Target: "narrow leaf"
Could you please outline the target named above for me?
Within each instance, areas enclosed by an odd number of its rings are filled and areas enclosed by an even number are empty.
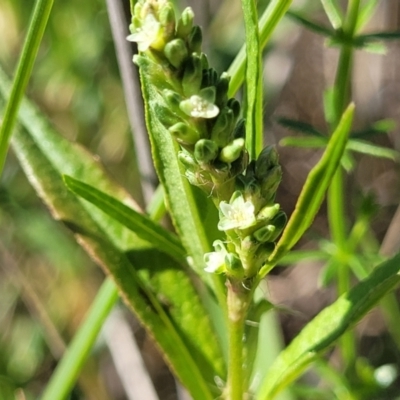
[[[267,8],[261,17],[259,25],[261,48],[264,48],[268,42],[276,26],[286,13],[293,0],[271,0]],[[231,75],[231,79],[229,87],[228,96],[233,97],[238,90],[242,83],[245,75],[245,67],[246,51],[245,46],[243,46],[228,70],[229,75]]]
[[[306,28],[314,32],[330,38],[334,37],[336,32],[332,30],[309,20],[298,13],[292,11],[288,11],[287,14],[290,18]]]
[[[134,232],[140,237],[145,240],[152,243],[159,250],[164,252],[174,258],[179,262],[185,261],[185,252],[176,236],[167,231],[144,215],[137,212],[106,193],[100,191],[91,186],[66,175],[65,174],[64,180],[68,188],[74,193],[95,205],[107,214],[118,221],[130,230]]]
[[[285,137],[278,142],[282,146],[288,146],[308,148],[322,148],[326,146],[328,142],[328,138],[306,137],[307,138],[301,137]]]
[[[390,159],[397,162],[400,158],[400,153],[397,151],[392,149],[386,148],[370,143],[360,140],[350,139],[346,149],[350,150],[368,155],[374,156],[375,157],[386,158]]]
[[[367,0],[364,4],[360,9],[357,18],[356,28],[355,31],[357,32],[361,30],[367,23],[374,14],[375,10],[378,5],[380,0]]]
[[[321,0],[322,5],[329,20],[332,26],[335,30],[337,30],[341,28],[343,23],[343,14],[340,9],[336,1],[334,0]]]
[[[298,200],[294,211],[290,218],[281,238],[277,244],[275,250],[268,261],[267,265],[261,272],[261,276],[267,272],[285,254],[294,246],[311,224],[323,200],[325,193],[336,170],[346,147],[347,138],[350,131],[354,112],[354,104],[351,103],[344,113],[336,129],[333,134],[323,155],[318,163],[311,171],[308,176]]]
[[[17,68],[11,91],[0,130],[0,176],[1,176],[8,148],[11,135],[17,119],[18,110],[31,74],[36,57],[51,10],[54,0],[37,0],[32,16],[27,35],[19,62]]]
[[[245,113],[246,117],[246,147],[249,153],[251,159],[255,160],[263,148],[262,109],[263,92],[262,89],[262,78],[261,47],[258,26],[258,17],[256,3],[254,0],[242,0],[242,6],[244,18],[246,35],[246,99],[247,108]]]
[[[309,135],[319,137],[327,137],[323,133],[316,129],[315,127],[308,123],[284,117],[278,117],[277,120],[278,123],[286,128]]]
[[[352,327],[388,293],[394,289],[400,282],[400,256],[399,254],[376,268],[368,278],[361,282],[330,306],[326,308],[311,321],[292,342],[279,356],[265,376],[260,390],[256,397],[257,400],[271,400],[285,387],[302,373],[312,361],[330,346],[344,333]]]

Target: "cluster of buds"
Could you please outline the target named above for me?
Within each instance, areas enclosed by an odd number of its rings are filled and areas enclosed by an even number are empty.
[[[270,145],[263,150],[256,161],[252,161],[248,166],[244,174],[239,175],[236,180],[236,189],[229,202],[222,201],[219,206],[220,217],[218,229],[225,232],[228,240],[224,243],[219,240],[214,242],[214,252],[205,254],[206,272],[223,273],[236,279],[245,280],[253,278],[268,258],[274,249],[274,243],[286,224],[286,215],[280,208],[279,204],[274,202],[277,188],[280,182],[282,173],[278,160],[277,151]]]
[[[230,76],[225,73],[219,74],[209,66],[206,55],[201,52],[202,33],[200,28],[193,24],[193,11],[188,7],[177,20],[172,5],[167,0],[140,0],[135,4],[129,40],[138,43],[139,55],[134,56],[134,61],[151,82],[160,97],[150,105],[160,121],[180,145],[178,157],[184,167],[186,176],[191,184],[199,187],[212,197],[220,212],[219,230],[226,232],[227,242],[218,241],[214,243],[214,252],[205,254],[206,272],[224,273],[231,278],[246,279],[254,277],[273,249],[274,242],[284,227],[286,216],[274,202],[276,190],[281,179],[281,172],[276,151],[271,147],[265,148],[256,161],[249,162],[245,144],[245,124],[241,114],[240,104],[236,99],[227,97]]]
[[[181,149],[178,156],[185,168],[185,173],[190,183],[201,188],[217,202],[229,199],[234,190],[234,178],[245,170],[248,158],[245,149],[245,127],[243,119],[240,119],[240,103],[234,98],[228,99],[229,76],[225,73],[219,75],[214,69],[209,67],[206,55],[201,52],[202,34],[200,27],[193,25],[193,11],[187,7],[177,20],[171,3],[163,0],[141,0],[135,4],[131,27],[132,34],[127,39],[138,43],[139,55],[134,57],[134,61],[150,79],[162,100],[155,105],[155,111],[159,119],[180,145]]]

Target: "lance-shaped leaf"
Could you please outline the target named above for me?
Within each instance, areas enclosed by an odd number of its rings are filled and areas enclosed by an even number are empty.
[[[69,176],[65,175],[64,180],[68,188],[74,193],[95,205],[107,214],[116,220],[143,239],[151,243],[159,250],[164,252],[174,258],[179,262],[185,261],[185,252],[177,237],[154,222],[149,218],[143,214],[137,212],[111,196],[89,185],[75,179]]]
[[[278,357],[269,371],[267,371],[262,384],[256,398],[258,400],[271,400],[285,387],[302,373],[312,361],[331,345],[344,333],[358,322],[368,311],[372,309],[383,296],[395,288],[400,282],[400,253],[393,258],[376,267],[370,276],[341,297],[334,303],[326,308],[311,321],[282,353]]]
[[[261,276],[265,275],[276,263],[276,262],[294,246],[311,224],[323,200],[325,193],[345,151],[348,135],[351,128],[354,109],[354,104],[351,103],[344,113],[336,129],[333,134],[323,155],[317,165],[313,168],[309,174],[301,192],[294,211],[290,218],[281,238],[277,244],[275,250],[269,259],[267,265],[260,272]]]

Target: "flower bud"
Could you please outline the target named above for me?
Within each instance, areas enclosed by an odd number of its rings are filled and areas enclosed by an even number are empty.
[[[239,101],[234,98],[232,98],[228,100],[227,105],[230,109],[231,108],[234,114],[235,121],[238,117],[239,117],[241,109]]]
[[[219,159],[227,163],[231,163],[238,159],[240,156],[245,146],[245,140],[241,138],[233,140],[233,141],[229,144],[222,149],[219,156]]]
[[[177,26],[176,32],[177,36],[184,40],[186,40],[187,37],[190,33],[192,29],[193,25],[194,15],[193,10],[189,7],[188,7],[182,12],[181,16],[178,21]]]
[[[180,162],[184,165],[186,169],[197,169],[198,165],[196,161],[194,160],[193,156],[186,151],[179,151],[178,154],[178,158]]]
[[[188,52],[185,44],[183,40],[178,38],[173,40],[166,44],[164,50],[164,54],[168,60],[175,68],[179,68],[184,60],[188,57]]]
[[[182,86],[184,95],[188,97],[194,95],[198,93],[200,89],[202,80],[202,64],[200,56],[193,54],[187,59],[185,64],[183,77],[182,80]]]
[[[188,46],[191,53],[196,53],[200,54],[201,53],[202,39],[202,32],[200,27],[198,26],[193,26],[188,38]]]
[[[256,164],[256,177],[261,180],[265,178],[270,170],[275,167],[279,165],[279,157],[277,152],[274,146],[266,146],[259,155]]]
[[[171,3],[167,2],[168,3],[163,4],[159,11],[158,17],[159,17],[160,24],[161,24],[163,28],[165,41],[167,42],[172,38],[174,37],[175,31],[175,13],[173,7]]]
[[[274,167],[268,171],[267,175],[259,179],[260,183],[261,193],[264,199],[268,200],[274,197],[281,180],[282,176],[282,171],[280,165]],[[256,172],[257,174],[257,169]]]
[[[201,87],[215,86],[218,80],[218,74],[215,69],[211,68],[209,68],[205,70],[203,68],[203,75]]]
[[[277,228],[273,225],[266,225],[253,233],[254,237],[258,242],[263,243],[270,241],[273,241],[274,234]]]
[[[233,136],[235,139],[240,138],[246,139],[245,138],[246,134],[245,127],[245,118],[244,120],[243,118],[239,120],[236,125],[233,132]]]
[[[273,219],[278,213],[280,209],[280,205],[277,203],[276,203],[273,205],[266,206],[259,211],[257,215],[257,220],[262,221],[262,220],[269,221]]]
[[[223,72],[220,77],[217,83],[216,84],[216,100],[217,104],[224,104],[227,100],[227,95],[229,86],[230,78],[229,74],[225,72]]]
[[[202,53],[201,52],[200,59],[201,57],[202,69],[204,70],[209,68],[209,65],[208,60],[206,54]]]
[[[275,238],[273,239],[274,241],[277,237],[283,230],[285,226],[287,221],[287,217],[285,213],[282,211],[280,211],[273,219],[271,222],[276,228],[275,234]]]
[[[239,278],[243,277],[243,272],[244,274],[243,267],[241,261],[237,255],[232,253],[228,253],[225,255],[225,259],[226,271],[227,275],[237,278]]]
[[[170,109],[158,103],[155,103],[154,106],[155,112],[160,122],[167,128],[177,123],[177,122],[181,122],[179,118],[172,112],[171,113]]]
[[[220,113],[217,118],[215,123],[211,131],[211,139],[221,148],[226,146],[230,142],[232,138],[230,129],[232,124],[233,118],[233,112],[229,108],[225,107]]]
[[[213,141],[206,139],[201,139],[195,144],[194,155],[195,158],[198,162],[203,163],[208,163],[216,158],[218,154],[218,147]]]
[[[183,145],[191,145],[195,144],[198,140],[199,138],[199,134],[194,129],[190,127],[186,124],[182,122],[178,122],[172,126],[168,129],[169,131],[178,142]]]

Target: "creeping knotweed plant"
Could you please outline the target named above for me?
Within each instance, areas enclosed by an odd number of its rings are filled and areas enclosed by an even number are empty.
[[[209,65],[206,55],[201,52],[202,33],[199,27],[193,25],[193,11],[189,8],[185,9],[179,19],[176,19],[171,3],[161,0],[143,0],[136,3],[130,28],[132,33],[127,39],[138,43],[139,55],[134,56],[134,61],[154,86],[160,96],[160,101],[154,107],[160,121],[180,145],[178,156],[189,182],[205,191],[213,200],[220,212],[219,230],[226,232],[227,240],[224,245],[220,240],[214,243],[214,252],[205,255],[206,271],[225,274],[240,280],[254,277],[274,247],[273,243],[282,231],[286,221],[285,215],[274,202],[276,190],[281,179],[281,172],[276,151],[273,147],[266,147],[258,158],[250,162],[245,146],[245,125],[240,104],[236,99],[228,97],[229,76],[225,73],[219,74]]]

